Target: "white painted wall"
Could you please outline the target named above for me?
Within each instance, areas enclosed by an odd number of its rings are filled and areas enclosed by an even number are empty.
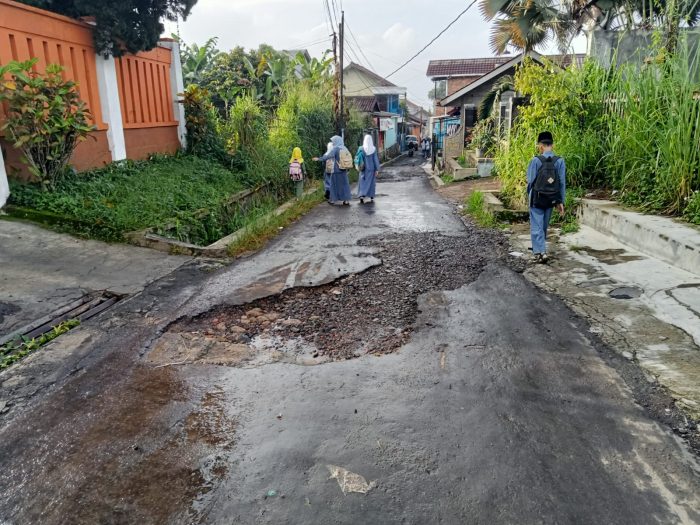
[[[109,147],[113,161],[123,160],[127,158],[123,124],[120,102],[118,84],[115,61],[113,57],[106,58],[100,54],[96,55],[96,72],[102,113],[104,121],[108,125],[107,136]]]
[[[160,41],[158,45],[171,49],[172,57],[170,71],[170,75],[173,104],[173,114],[178,122],[178,136],[183,150],[186,146],[186,137],[185,114],[184,105],[180,103],[181,96],[184,91],[184,83],[182,71],[182,66],[180,60],[180,51],[178,42],[167,40],[169,41]]]
[[[2,150],[0,147],[0,209],[5,205],[10,194],[9,186]]]

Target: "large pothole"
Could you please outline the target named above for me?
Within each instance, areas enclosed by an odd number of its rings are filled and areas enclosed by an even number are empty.
[[[342,278],[330,284],[313,288],[297,288],[241,306],[221,306],[197,317],[178,321],[158,342],[147,358],[154,364],[198,362],[229,366],[248,367],[282,361],[305,365],[319,364],[329,360],[348,359],[367,354],[381,354],[393,352],[403,345],[410,336],[417,313],[417,296],[431,291],[455,289],[476,279],[486,264],[500,258],[516,266],[523,263],[508,256],[507,242],[501,233],[468,226],[467,235],[449,236],[434,232],[386,235],[374,237],[361,242],[378,248],[382,264],[360,273]]]

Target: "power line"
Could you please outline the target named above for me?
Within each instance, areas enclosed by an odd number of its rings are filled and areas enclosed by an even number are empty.
[[[398,68],[384,78],[389,78],[402,69],[416,58],[421,54],[431,45],[438,39],[453,25],[475,4],[477,0],[472,0],[472,2],[453,20],[437,35],[420,50]]]
[[[358,40],[355,36],[354,33],[346,21],[346,27],[348,28],[350,35],[356,46],[359,50],[363,58],[365,59],[366,63],[370,68],[371,69],[376,72],[376,70],[364,52]]]

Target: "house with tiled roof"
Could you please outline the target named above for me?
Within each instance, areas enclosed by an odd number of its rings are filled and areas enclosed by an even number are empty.
[[[508,75],[513,76],[517,67],[527,56],[539,63],[549,61],[566,68],[573,63],[581,65],[587,55],[553,55],[545,56],[531,50],[526,54],[481,58],[442,60],[433,60],[428,64],[427,75],[436,85],[436,94],[441,94],[435,98],[435,116],[433,122],[434,134],[438,135],[438,141],[457,135],[454,140],[450,139],[450,143],[455,142],[454,151],[461,151],[468,136],[478,117],[478,108],[498,80]],[[523,100],[517,97],[515,92],[511,91],[501,95],[498,118],[499,124],[504,130],[510,129],[517,107]]]
[[[403,122],[403,117],[400,100],[406,96],[406,88],[398,86],[365,67],[352,61],[343,71],[343,81],[345,98],[349,104],[364,113],[370,113],[376,122],[377,128],[377,141],[380,152],[386,152],[388,156],[399,152],[400,146],[400,126]]]

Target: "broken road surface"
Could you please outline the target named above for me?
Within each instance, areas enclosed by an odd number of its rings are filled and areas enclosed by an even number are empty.
[[[687,445],[658,423],[635,401],[635,385],[623,382],[610,351],[588,336],[586,325],[559,300],[538,290],[521,276],[521,262],[508,256],[508,247],[501,235],[466,224],[433,192],[417,162],[406,159],[383,171],[376,203],[346,207],[321,205],[255,255],[226,267],[194,260],[1,374],[3,409],[0,432],[0,523],[109,523],[308,524],[543,523],[700,524],[700,467]]]

